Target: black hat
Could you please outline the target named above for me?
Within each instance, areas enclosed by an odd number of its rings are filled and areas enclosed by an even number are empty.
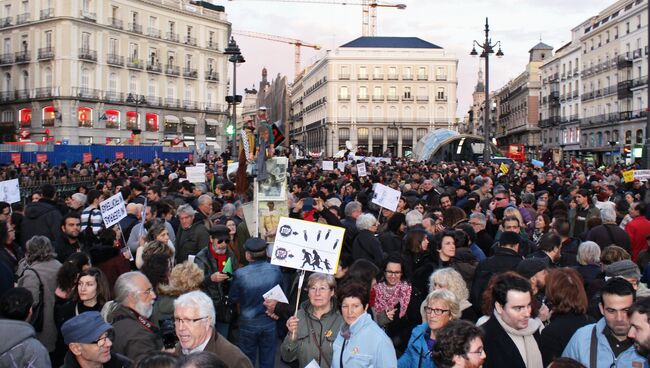
[[[219,224],[212,226],[213,227],[208,230],[210,236],[214,238],[223,237],[229,237],[229,229],[224,225]]]
[[[501,234],[499,241],[499,242],[501,246],[506,245],[520,245],[521,243],[521,239],[519,235],[519,234],[510,231],[506,231]]]
[[[267,242],[262,239],[258,238],[250,238],[244,243],[244,247],[246,251],[255,252],[260,252],[266,250],[267,246]]]
[[[521,261],[516,268],[516,272],[522,276],[529,279],[539,272],[547,268],[546,264],[542,260],[534,258],[530,258]]]

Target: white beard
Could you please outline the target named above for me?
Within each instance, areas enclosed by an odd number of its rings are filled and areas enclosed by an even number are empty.
[[[141,302],[143,301],[138,301],[135,306],[135,311],[139,314],[147,318],[150,318],[152,314],[153,310],[153,305],[149,303]]]

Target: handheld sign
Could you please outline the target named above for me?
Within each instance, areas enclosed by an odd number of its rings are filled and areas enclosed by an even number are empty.
[[[337,167],[339,170],[339,171],[343,172],[345,171],[346,163],[347,162],[337,162]]]
[[[10,204],[21,201],[20,195],[19,180],[17,179],[11,179],[13,180],[8,180],[0,182],[0,201],[5,202]]]
[[[279,266],[330,274],[336,274],[340,255],[343,244],[344,228],[312,222],[285,217],[281,217],[278,225],[272,254],[271,263]]]
[[[379,183],[377,183],[375,187],[372,202],[384,208],[388,209],[392,211],[396,211],[399,200],[401,196],[401,192],[397,190],[391,188]]]
[[[100,203],[100,209],[104,223],[106,228],[108,228],[119,222],[119,221],[127,216],[125,205],[121,192],[118,192],[117,194],[107,199]]]
[[[634,181],[635,177],[635,171],[633,170],[623,171],[623,178],[625,183],[629,183]]]
[[[650,179],[650,170],[636,170],[633,175],[635,180],[646,181],[649,179]]]
[[[206,181],[205,172],[205,166],[203,165],[199,165],[192,167],[190,166],[186,167],[186,175],[189,182],[194,183],[202,183]]]
[[[323,161],[322,164],[322,169],[325,171],[333,171],[334,169],[334,162],[332,161]]]
[[[366,167],[365,163],[360,163],[358,164],[357,165],[357,169],[358,175],[359,177],[363,176],[367,176]]]

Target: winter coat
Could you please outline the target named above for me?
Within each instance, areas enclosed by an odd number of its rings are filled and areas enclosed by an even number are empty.
[[[51,367],[51,361],[47,349],[36,338],[36,334],[33,327],[28,322],[6,319],[0,319],[0,367],[16,367],[47,368]]]
[[[554,359],[561,357],[562,353],[573,335],[578,329],[588,324],[595,323],[594,319],[587,315],[578,315],[571,313],[565,314],[552,314],[550,318],[550,322],[541,332],[539,343],[539,348],[542,354],[544,366],[548,366]]]
[[[435,368],[435,365],[432,359],[430,350],[429,350],[426,338],[431,333],[427,323],[423,323],[415,327],[412,331],[410,339],[406,350],[403,355],[399,358],[398,365],[399,368]]]
[[[54,201],[43,198],[41,200],[28,204],[25,208],[22,224],[20,244],[24,246],[27,241],[36,235],[42,235],[48,237],[54,244],[59,233],[62,219],[62,215]]]
[[[584,208],[578,209],[577,207],[569,210],[570,236],[576,237],[580,234],[587,229],[586,223],[589,218],[596,217],[600,217],[600,210],[596,207],[594,205],[590,204],[588,208]]]
[[[614,244],[624,249],[631,254],[631,242],[628,234],[616,224],[603,224],[595,227],[588,231],[586,240],[595,242],[600,246],[601,250],[610,245]]]
[[[359,259],[366,259],[374,263],[380,270],[383,266],[383,261],[384,257],[380,241],[375,237],[373,233],[367,230],[361,230],[353,241],[352,252],[352,256],[355,261]]]
[[[631,241],[632,253],[632,260],[636,261],[636,259],[640,251],[648,248],[647,238],[650,234],[650,221],[642,215],[636,217],[629,222],[626,226],[625,230],[629,236]]]
[[[481,310],[482,302],[482,293],[487,287],[489,280],[495,274],[515,270],[517,266],[523,259],[521,255],[512,249],[505,247],[496,247],[494,255],[479,263],[475,271],[475,277],[471,289],[470,300],[473,305],[475,310],[479,316],[483,314]]]
[[[210,251],[209,246],[202,249],[196,256],[194,262],[196,264],[203,270],[204,278],[201,289],[211,297],[215,306],[222,304],[224,297],[228,295],[229,287],[232,280],[225,280],[221,282],[213,282],[211,279],[211,275],[218,271],[217,261]],[[237,267],[237,262],[234,253],[231,249],[226,248],[226,255],[231,261],[233,274]]]
[[[115,331],[115,336],[119,337],[113,342],[112,351],[124,355],[130,359],[137,363],[142,359],[154,352],[162,351],[163,343],[162,339],[159,335],[157,326],[154,324],[148,327],[139,322],[138,317],[134,311],[120,304],[116,309],[111,312],[107,317],[107,322],[111,324]]]
[[[382,248],[383,253],[388,254],[395,252],[400,253],[402,252],[404,244],[403,239],[401,236],[394,233],[390,231],[386,231],[379,236],[379,240]]]
[[[212,335],[208,341],[203,351],[216,354],[225,364],[226,368],[254,368],[251,362],[248,358],[238,347],[234,345],[224,337],[220,335],[213,327],[212,331]],[[175,349],[175,354],[180,356],[183,353],[179,343]]]
[[[20,264],[18,273],[19,277],[17,286],[24,287],[30,291],[34,299],[33,308],[39,303],[39,276],[43,286],[43,293],[44,305],[43,314],[44,318],[43,323],[43,330],[36,334],[37,338],[45,347],[50,353],[54,351],[57,338],[57,330],[54,319],[55,294],[56,284],[56,276],[62,264],[55,259],[43,262],[36,262],[28,266],[38,273],[38,278],[35,272],[29,269],[25,269],[26,263]]]
[[[287,334],[281,346],[281,355],[284,362],[291,362],[298,360],[298,367],[306,367],[314,358],[321,368],[330,368],[333,356],[333,343],[343,322],[342,317],[337,308],[336,302],[332,298],[330,311],[323,315],[318,320],[313,314],[313,308],[309,301],[303,302],[298,312],[297,317],[299,319],[298,328],[295,341],[291,341],[290,334]],[[326,358],[321,358],[320,350]],[[314,340],[318,341],[318,347]]]
[[[121,249],[115,247],[97,244],[88,250],[90,256],[91,262],[94,266],[102,270],[105,275],[111,290],[113,290],[113,287],[118,277],[122,274],[130,271],[130,263],[123,255]]]
[[[202,222],[195,222],[187,229],[180,228],[177,235],[176,252],[176,263],[179,264],[187,260],[189,255],[197,255],[201,249],[205,248],[210,242],[208,230]]]
[[[365,368],[369,367],[378,368],[397,368],[397,361],[395,351],[391,341],[388,337],[372,319],[368,313],[363,313],[349,328],[349,338],[344,338],[340,331],[334,342],[332,368]],[[343,322],[342,329],[348,326]]]
[[[514,368],[526,368],[525,362],[522,357],[517,347],[512,339],[504,329],[496,318],[493,315],[482,327],[485,334],[484,343],[484,350],[487,356],[483,367],[488,368],[499,368],[503,367]],[[535,332],[533,335],[539,346],[539,332]]]

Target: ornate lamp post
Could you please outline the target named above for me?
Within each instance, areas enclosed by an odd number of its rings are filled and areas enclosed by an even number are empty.
[[[227,47],[224,51],[224,55],[230,55],[229,61],[233,63],[233,83],[232,96],[226,96],[226,102],[232,105],[231,122],[233,128],[227,128],[227,134],[229,129],[232,133],[232,147],[231,158],[236,162],[237,152],[237,140],[236,121],[237,117],[236,112],[236,105],[242,101],[242,96],[236,94],[236,69],[238,63],[245,63],[245,58],[241,55],[241,51],[234,39],[232,36]]]

